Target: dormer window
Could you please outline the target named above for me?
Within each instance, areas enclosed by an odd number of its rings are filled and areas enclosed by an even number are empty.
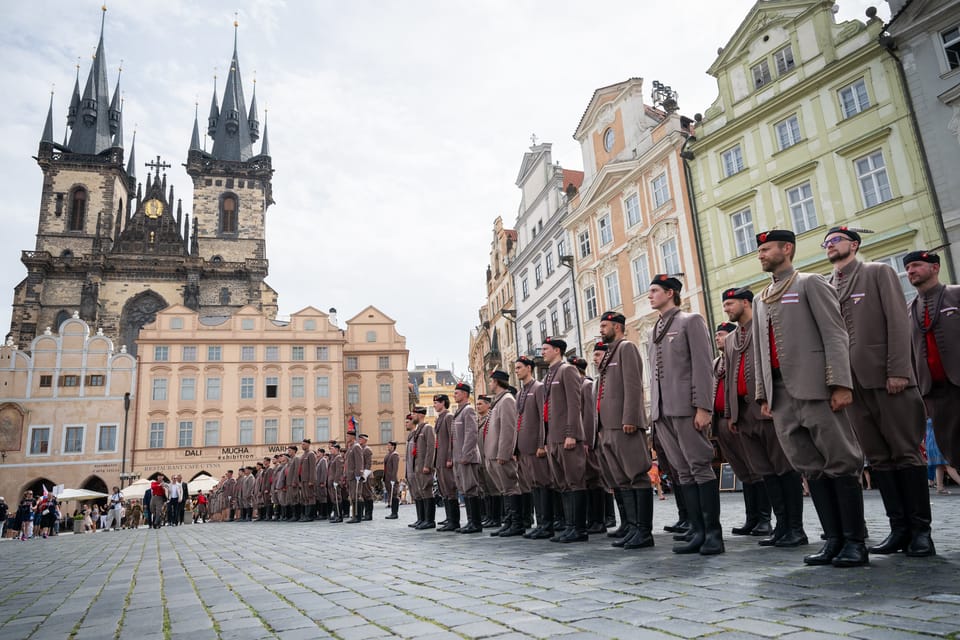
[[[767,61],[763,59],[762,61],[753,67],[752,67],[751,72],[753,79],[755,88],[759,88],[770,83],[772,79]]]
[[[84,230],[85,215],[87,207],[87,190],[83,187],[76,187],[71,191],[70,204],[70,210],[68,220],[68,231],[81,232]]]
[[[606,129],[603,135],[603,142],[604,148],[607,153],[610,153],[612,150],[616,141],[616,136],[615,132],[612,127]]]
[[[236,196],[232,194],[224,194],[221,199],[220,224],[220,232],[224,234],[236,234],[238,229],[238,200]]]

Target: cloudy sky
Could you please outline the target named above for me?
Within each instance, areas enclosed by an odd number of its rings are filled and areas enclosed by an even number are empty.
[[[256,71],[258,106],[268,109],[276,203],[267,214],[268,282],[279,292],[281,316],[311,305],[324,310],[335,306],[344,320],[371,303],[398,321],[398,330],[407,337],[411,364],[438,363],[466,373],[469,330],[477,325],[494,218],[513,226],[520,198],[514,180],[531,135],[553,144],[553,158],[567,168],[582,169],[581,154],[572,134],[595,89],[635,76],[663,82],[677,89],[682,114],[702,113],[716,98],[716,81],[704,73],[749,10],[753,0],[694,0],[665,4],[641,0],[578,2],[562,0],[249,1],[140,0],[107,3],[105,48],[111,87],[123,61],[124,125],[128,141],[136,125],[137,176],[147,175],[142,163],[159,154],[174,166],[168,175],[188,211],[192,210],[190,184],[183,169],[197,100],[203,129],[216,69],[222,79],[232,53],[234,11],[238,11],[240,63],[248,101]],[[0,242],[0,328],[9,327],[13,288],[25,275],[19,251],[34,248],[42,175],[34,160],[53,84],[55,139],[62,139],[78,56],[83,86],[97,41],[101,14],[99,2],[33,0],[6,5],[0,29],[0,83],[6,96],[0,126],[3,195]],[[883,1],[841,0],[837,19],[863,19],[865,7],[875,3],[883,20],[890,14]]]

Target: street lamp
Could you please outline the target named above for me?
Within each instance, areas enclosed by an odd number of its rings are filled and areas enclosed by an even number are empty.
[[[574,256],[569,254],[559,256],[559,262],[570,270],[571,280],[571,290],[573,301],[576,329],[577,333],[578,345],[582,356],[586,352],[581,335],[578,304],[577,299],[577,288],[575,276]]]
[[[121,481],[121,490],[123,489],[125,480],[127,476],[125,466],[126,461],[127,443],[128,419],[130,406],[131,402],[130,393],[126,392],[123,399],[124,411],[124,425],[122,451],[122,464],[120,477]]]

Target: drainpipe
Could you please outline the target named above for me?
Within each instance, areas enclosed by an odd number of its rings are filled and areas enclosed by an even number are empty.
[[[685,179],[694,231],[698,265],[705,298],[705,309],[707,322],[711,329],[716,326],[712,303],[712,296],[709,284],[709,276],[705,264],[703,245],[699,220],[699,215],[695,199],[692,177],[689,161],[694,158],[694,153],[686,148],[695,137],[687,135],[679,155],[683,161]]]

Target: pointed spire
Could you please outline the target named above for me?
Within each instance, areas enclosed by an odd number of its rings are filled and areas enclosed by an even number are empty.
[[[73,125],[69,143],[70,150],[75,153],[95,155],[111,147],[113,130],[111,129],[110,106],[110,98],[107,77],[106,59],[104,49],[104,32],[106,7],[103,6],[100,36],[92,65],[79,106],[79,117]]]
[[[121,126],[122,98],[120,90],[120,77],[122,73],[122,59],[121,64],[118,70],[118,74],[114,91],[108,112],[110,129],[111,134],[115,135],[117,131]],[[120,145],[115,144],[112,146],[118,146],[122,147],[122,136]]]
[[[237,50],[237,37],[238,23],[235,19],[234,50],[226,82],[222,104],[216,124],[210,134],[213,139],[213,147],[211,153],[215,159],[233,161],[246,161],[253,155],[248,118],[244,96]]]
[[[219,108],[217,98],[217,76],[215,72],[214,77],[214,87],[210,110],[208,118],[208,135],[212,137],[216,130],[219,119]]]
[[[252,143],[256,142],[260,137],[259,130],[259,123],[257,115],[256,90],[256,75],[255,72],[253,82],[254,86],[248,118],[249,134],[251,142]]]
[[[268,134],[268,113],[265,108],[265,115],[260,155],[265,156],[270,156],[270,152]]]
[[[70,105],[68,110],[67,123],[68,127],[72,128],[75,124],[77,115],[78,114],[81,100],[79,86],[79,73],[80,69],[79,58],[76,67],[76,73],[75,84],[72,95]]]
[[[121,97],[120,107],[116,121],[116,126],[114,132],[112,147],[117,148],[123,148],[123,133],[122,118],[123,100]],[[111,127],[113,128],[113,123],[111,123]],[[111,112],[111,118],[112,116],[112,110]]]
[[[188,152],[201,150],[199,134],[198,113],[198,103],[195,103],[195,120],[190,145]]]
[[[135,149],[136,129],[135,127],[133,134],[128,162],[126,171],[128,180],[135,181]]]
[[[198,223],[197,218],[193,218],[193,224],[192,231],[190,235],[190,241],[191,247],[190,254],[195,256],[199,255],[198,232]]]
[[[184,217],[183,232],[183,247],[184,253],[189,254],[190,222],[190,216],[188,212]]]
[[[50,101],[47,115],[41,139],[41,143],[47,143],[54,144],[53,135],[53,115],[52,111],[53,103],[53,91],[51,88],[50,97]]]

